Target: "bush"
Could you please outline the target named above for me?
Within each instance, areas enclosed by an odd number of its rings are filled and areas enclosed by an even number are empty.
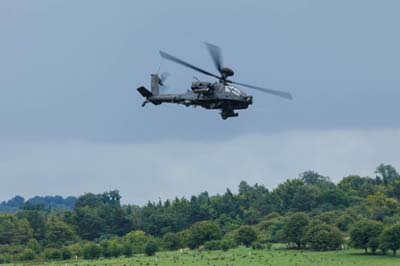
[[[60,260],[62,257],[62,255],[59,249],[51,248],[46,248],[44,251],[44,255],[46,259],[51,260]]]
[[[354,220],[351,216],[347,214],[344,214],[340,216],[336,219],[336,225],[340,230],[345,232],[348,231],[351,226],[354,222]]]
[[[207,250],[219,250],[226,251],[230,249],[231,248],[235,247],[235,243],[233,241],[226,239],[222,239],[224,240],[213,240],[209,241],[204,244],[204,249]]]
[[[77,243],[75,244],[69,245],[65,248],[67,249],[72,253],[72,257],[78,256],[79,258],[82,254],[83,246],[82,248],[81,244]]]
[[[281,216],[279,213],[275,212],[272,212],[268,214],[262,219],[265,221],[271,220],[277,218]]]
[[[150,240],[145,244],[144,249],[144,251],[147,256],[151,256],[156,255],[154,254],[158,251],[159,247],[156,241],[154,240]]]
[[[24,249],[24,250],[21,254],[19,258],[19,259],[23,261],[27,261],[34,260],[35,258],[35,253],[32,249],[26,248],[28,249]]]
[[[111,241],[109,240],[103,240],[99,243],[102,249],[102,253],[105,258],[109,258],[112,257],[112,254],[110,246],[111,246]]]
[[[283,238],[283,232],[282,230],[286,222],[285,219],[287,218],[278,216],[279,217],[268,219],[270,220],[265,220],[259,223],[256,227],[257,227],[259,232],[258,235],[258,239],[262,242],[280,242]]]
[[[219,250],[223,249],[221,247],[221,240],[213,240],[206,242],[204,245],[204,249],[209,250]]]
[[[261,250],[266,248],[265,244],[262,243],[257,241],[258,242],[254,242],[251,246],[252,249],[255,250]]]
[[[30,239],[26,246],[26,247],[32,249],[36,254],[40,254],[42,251],[42,247],[39,242],[35,239]]]
[[[164,247],[168,250],[176,250],[180,248],[181,246],[181,239],[179,235],[175,233],[169,233],[171,232],[167,233],[163,236],[163,243]]]
[[[151,236],[146,235],[144,231],[138,230],[134,231],[132,231],[127,234],[124,236],[124,240],[132,244],[133,252],[137,254],[144,253],[144,247],[146,242],[149,241],[150,237]]]
[[[250,226],[245,225],[245,226],[240,227],[237,231],[235,237],[235,239],[238,244],[242,244],[246,246],[246,247],[250,247],[252,243],[256,240],[257,240],[257,234],[255,230]]]
[[[342,243],[343,243],[343,239],[341,234],[339,230],[335,227],[318,221],[311,224],[307,229],[305,235],[305,242],[309,245],[311,249],[319,251],[335,250],[339,249]]]
[[[4,255],[0,255],[0,264],[10,263],[8,262],[10,261],[7,261],[6,257]]]
[[[120,244],[115,241],[113,242],[112,242],[110,246],[110,250],[111,256],[116,258],[122,255],[124,250],[124,249],[123,245]]]
[[[232,248],[236,247],[235,242],[231,240],[227,239],[223,239],[220,244],[221,246],[221,250],[226,251]]]
[[[106,258],[114,257],[116,258],[122,255],[125,251],[125,247],[116,240],[103,240],[100,242],[100,246],[102,250],[102,255]]]
[[[132,257],[133,255],[133,248],[131,244],[127,242],[126,241],[123,245],[123,255],[127,257]]]
[[[283,234],[284,240],[288,242],[289,243],[293,243],[295,244],[297,248],[302,248],[304,245],[304,238],[307,227],[310,223],[310,219],[309,215],[303,212],[298,212],[291,215],[290,216],[286,222],[283,229]]]
[[[188,239],[188,244],[189,248],[193,249],[198,247],[208,241],[220,239],[221,237],[221,231],[219,225],[214,222],[210,221],[203,221],[195,223],[191,226],[189,230],[190,232]]]
[[[100,246],[96,244],[90,242],[86,244],[85,244],[83,248],[83,257],[86,259],[96,259],[100,257],[102,251]]]
[[[61,259],[64,260],[68,260],[72,258],[73,254],[71,250],[67,248],[63,247],[65,248],[62,248],[61,253]]]

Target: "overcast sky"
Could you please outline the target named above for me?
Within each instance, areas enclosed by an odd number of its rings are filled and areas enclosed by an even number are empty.
[[[142,204],[146,201],[191,195],[206,190],[212,193],[223,193],[227,187],[235,190],[241,179],[247,180],[250,184],[261,183],[271,188],[286,179],[296,177],[305,170],[316,170],[336,181],[348,174],[373,175],[374,168],[381,162],[400,168],[400,120],[399,116],[400,82],[400,37],[398,33],[400,2],[395,0],[311,1],[301,0],[283,1],[100,1],[3,1],[0,7],[0,202],[17,194],[27,197],[38,195],[79,195],[85,192],[100,192],[119,188],[125,202]],[[255,97],[254,103],[248,110],[240,111],[239,117],[222,121],[217,111],[171,105],[140,107],[143,99],[135,90],[140,85],[149,86],[150,74],[158,70],[171,72],[169,92],[181,92],[188,89],[194,75],[206,81],[210,78],[159,58],[159,50],[164,50],[207,70],[216,72],[203,44],[205,40],[223,48],[224,63],[235,71],[235,81],[291,91],[295,100],[289,101],[254,91],[244,90]]]

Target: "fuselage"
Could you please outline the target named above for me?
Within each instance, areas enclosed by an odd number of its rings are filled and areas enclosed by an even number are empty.
[[[158,75],[152,75],[152,87],[150,91],[143,87],[138,88],[138,90],[146,100],[142,105],[143,107],[147,103],[151,103],[155,105],[159,105],[163,103],[171,103],[182,104],[186,106],[199,106],[208,109],[217,109],[221,110],[221,115],[223,119],[230,117],[238,116],[238,113],[233,112],[236,110],[247,109],[252,103],[252,96],[249,96],[237,88],[231,85],[227,85],[221,82],[215,82],[215,83],[196,81],[192,83],[191,90],[187,90],[185,93],[175,94],[159,94],[159,84],[161,84]]]
[[[206,109],[227,109],[231,110],[242,109],[246,109],[252,102],[252,96],[247,95],[236,87],[219,83],[210,84],[205,82],[194,82],[192,85],[192,90],[188,90],[187,92],[179,94],[166,94],[154,95],[146,99],[150,102],[157,105],[163,103],[173,103],[182,104],[188,106],[193,105],[202,107]]]

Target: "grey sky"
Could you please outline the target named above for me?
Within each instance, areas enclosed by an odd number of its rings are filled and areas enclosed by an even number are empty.
[[[272,186],[278,181],[308,169],[320,169],[328,175],[345,175],[347,170],[371,175],[376,163],[383,161],[396,164],[400,123],[398,114],[400,54],[400,36],[398,32],[400,5],[399,1],[295,1],[97,1],[2,1],[0,5],[0,148],[0,173],[1,177],[0,200],[15,194],[27,195],[44,194],[78,194],[85,191],[100,191],[115,188],[121,189],[125,199],[134,202],[199,192],[200,188],[222,193],[226,186],[235,186],[242,178]],[[234,80],[291,91],[295,99],[291,102],[248,90],[255,98],[255,104],[235,119],[222,121],[217,112],[178,106],[140,107],[142,100],[134,89],[140,85],[149,85],[149,74],[159,68],[172,74],[168,82],[174,92],[188,89],[193,76],[208,80],[200,74],[160,59],[158,51],[164,50],[213,72],[214,68],[202,41],[215,43],[223,48],[225,64],[235,70]],[[273,156],[280,152],[278,146],[273,153],[268,147],[271,139],[299,133],[308,135],[290,139],[310,144],[310,137],[319,134],[324,141],[317,147],[326,152],[327,162],[318,166],[312,152],[297,163],[285,159],[291,153],[282,151],[286,156]],[[244,142],[241,137],[252,143],[257,139],[266,152],[258,151],[252,162],[231,173],[222,170],[204,173],[202,160],[215,153],[223,166],[236,159],[228,147],[232,144],[245,155],[257,147]],[[369,153],[365,153],[365,144],[346,151],[347,158],[359,158],[353,168],[333,161],[346,156],[332,152],[345,142],[337,132],[353,133],[371,140]],[[152,165],[149,161],[168,162],[175,158],[183,160],[181,166],[177,160],[171,169],[160,163]],[[147,176],[166,184],[155,191]],[[137,146],[148,147],[154,158],[144,151],[135,152]],[[129,194],[128,186],[140,188],[140,192]],[[214,172],[222,176],[216,185]],[[371,132],[385,139],[371,138]],[[280,173],[274,164],[287,170]],[[10,182],[30,185],[12,186]],[[67,178],[71,183],[58,183]],[[139,160],[141,153],[147,154],[143,159]],[[170,146],[178,142],[176,150]],[[81,161],[77,154],[82,150]],[[100,164],[105,168],[93,167]],[[253,166],[266,164],[259,168]]]

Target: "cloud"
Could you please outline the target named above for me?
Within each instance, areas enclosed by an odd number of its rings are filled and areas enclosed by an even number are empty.
[[[176,140],[141,143],[123,144],[95,143],[80,141],[24,142],[0,143],[0,199],[5,200],[17,194],[27,197],[38,195],[79,195],[85,192],[93,192],[97,193],[114,189],[120,189],[124,202],[142,204],[149,200],[153,200],[187,196],[207,190],[211,193],[223,193],[228,187],[234,191],[241,180],[247,180],[250,184],[259,183],[264,184],[269,188],[273,188],[285,179],[297,177],[299,173],[308,170],[314,170],[329,176],[336,181],[349,174],[372,175],[376,166],[382,162],[400,166],[400,129],[380,130],[333,130],[293,131],[279,134],[261,135],[248,135],[222,141],[182,141]]]

